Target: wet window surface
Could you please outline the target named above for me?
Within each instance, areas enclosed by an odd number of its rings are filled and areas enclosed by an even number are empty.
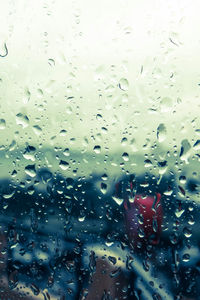
[[[199,112],[200,70],[198,53],[200,49],[198,13],[200,6],[197,0],[191,2],[183,1],[142,0],[92,1],[27,1],[6,1],[1,8],[0,53],[0,299],[55,300],[115,300],[120,299],[140,300],[200,299],[200,193],[200,125]]]

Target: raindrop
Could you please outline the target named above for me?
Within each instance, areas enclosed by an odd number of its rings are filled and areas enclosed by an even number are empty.
[[[125,151],[122,155],[123,160],[125,161],[129,161],[129,154],[126,152]]]
[[[117,277],[117,275],[118,277],[121,272],[121,268],[120,267],[110,273],[110,277],[113,278]]]
[[[187,139],[183,139],[185,140],[182,140],[181,145],[180,158],[183,160],[187,160],[187,159],[189,155],[189,153],[188,153],[191,148],[191,146]]]
[[[167,112],[171,110],[172,104],[172,99],[168,97],[164,97],[161,101],[160,103],[161,107],[161,112]]]
[[[121,144],[122,146],[126,146],[127,144],[127,138],[125,137],[121,140]]]
[[[40,126],[36,125],[34,125],[33,128],[34,133],[39,136],[42,132],[42,130]]]
[[[198,140],[194,143],[193,148],[196,150],[200,150],[200,140]]]
[[[40,291],[40,290],[36,285],[32,283],[30,287],[34,295],[37,295],[35,296],[39,295]]]
[[[31,94],[29,90],[30,89],[25,89],[25,94],[23,102],[26,104],[30,101]]]
[[[166,138],[166,133],[167,133],[165,125],[162,123],[158,126],[157,131],[157,138],[160,143],[164,141]]]
[[[69,148],[65,148],[63,152],[64,155],[66,156],[70,156]]]
[[[182,258],[183,262],[188,262],[190,259],[190,255],[187,253],[185,253]]]
[[[107,190],[107,184],[103,183],[101,183],[101,188],[100,189],[103,194],[106,194]]]
[[[192,236],[192,232],[189,228],[185,227],[183,230],[183,232],[186,238],[190,238]]]
[[[151,167],[152,165],[152,164],[151,160],[148,159],[144,161],[144,164],[145,168]]]
[[[179,180],[181,184],[185,184],[186,182],[186,177],[185,176],[181,176],[180,175]]]
[[[2,57],[2,58],[7,56],[8,54],[8,49],[6,43],[4,43],[5,53],[6,54],[1,55],[0,53],[0,57]]]
[[[127,79],[125,78],[121,78],[119,82],[119,88],[124,91],[127,91],[129,87],[129,83]]]
[[[102,115],[101,114],[97,114],[96,117],[96,118],[98,121],[102,120]]]
[[[52,59],[48,59],[48,63],[51,67],[55,66],[55,61]]]
[[[36,148],[32,146],[28,146],[25,151],[23,155],[23,156],[25,159],[35,161],[35,155],[34,157],[36,149]]]
[[[2,130],[6,128],[6,121],[4,119],[0,119],[0,129]]]
[[[108,175],[107,174],[103,174],[101,177],[101,179],[105,181],[108,180]]]
[[[185,211],[184,209],[179,210],[178,208],[175,212],[176,217],[179,218],[180,218]]]
[[[98,145],[96,145],[93,149],[96,154],[100,154],[101,152],[101,147]]]
[[[27,165],[25,168],[25,173],[31,177],[35,177],[36,175],[35,164],[31,165]]]
[[[116,258],[112,256],[108,256],[109,261],[114,265],[116,264],[117,260]]]
[[[2,194],[2,195],[4,199],[8,199],[13,198],[11,197],[15,194],[15,190],[13,191],[9,192],[11,193]]]
[[[21,125],[24,129],[25,128],[29,125],[29,120],[27,116],[21,113],[18,113],[16,116],[16,121],[17,125]]]
[[[123,203],[124,199],[123,198],[115,197],[117,196],[112,196],[112,198],[119,206]]]
[[[69,168],[69,163],[63,160],[60,160],[59,167],[63,170],[65,171],[66,170]]]

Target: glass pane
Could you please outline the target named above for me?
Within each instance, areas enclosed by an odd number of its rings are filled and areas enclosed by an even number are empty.
[[[80,1],[22,1],[3,1],[1,8],[0,45],[0,167],[0,299],[70,299],[90,300],[107,299],[199,299],[200,242],[199,235],[199,181],[200,135],[199,104],[200,74],[199,69],[199,2],[152,0]]]

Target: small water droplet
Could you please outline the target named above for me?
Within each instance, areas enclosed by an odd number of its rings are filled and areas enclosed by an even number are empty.
[[[101,179],[105,181],[108,180],[108,175],[107,174],[103,174],[101,177]]]
[[[190,255],[187,253],[185,253],[182,258],[183,262],[188,262],[190,259]]]
[[[42,132],[42,130],[40,126],[36,125],[34,125],[33,128],[34,133],[39,136]]]
[[[121,78],[119,82],[119,88],[124,91],[127,91],[129,87],[129,83],[127,79],[125,78]]]
[[[172,99],[168,97],[164,97],[161,101],[160,103],[161,107],[161,112],[167,112],[171,110],[172,106]]]
[[[97,114],[96,117],[96,118],[98,121],[102,120],[102,115],[101,114]]]
[[[200,140],[198,140],[194,143],[193,148],[196,150],[200,150]]]
[[[185,227],[183,230],[183,232],[185,236],[185,237],[190,238],[192,236],[192,232],[189,228]]]
[[[103,183],[101,183],[101,188],[100,189],[103,194],[106,194],[107,190],[107,184]]]
[[[0,119],[0,129],[3,130],[6,128],[6,121],[4,119]]]
[[[101,146],[97,145],[93,148],[93,149],[96,154],[100,154],[101,152]]]
[[[69,148],[65,148],[63,152],[64,155],[66,156],[70,156]]]
[[[167,133],[165,125],[162,123],[158,126],[157,131],[157,138],[160,143],[164,141],[166,138],[166,133]]]
[[[55,63],[54,59],[50,59],[52,58],[48,59],[48,64],[52,67],[56,66],[55,65]]]
[[[112,198],[119,206],[123,203],[124,199],[123,198],[115,197],[117,196],[112,196]]]
[[[179,210],[178,208],[175,212],[176,217],[179,218],[180,218],[185,211],[184,209]]]
[[[122,137],[121,144],[122,146],[126,146],[127,144],[127,138],[125,136],[123,139]]]

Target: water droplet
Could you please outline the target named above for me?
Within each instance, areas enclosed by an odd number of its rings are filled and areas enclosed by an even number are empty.
[[[85,217],[87,216],[80,216],[78,219],[79,222],[81,222],[85,221]]]
[[[35,155],[34,157],[36,149],[36,148],[32,146],[28,146],[25,151],[23,155],[23,156],[25,159],[35,161]]]
[[[103,174],[101,177],[101,179],[105,181],[108,180],[108,175],[107,174]]]
[[[66,170],[69,168],[69,163],[63,160],[60,160],[59,167],[63,170],[65,171]]]
[[[27,116],[21,113],[18,113],[16,116],[16,121],[17,125],[19,125],[23,127],[24,128],[26,128],[29,124],[29,120]]]
[[[107,190],[107,184],[103,183],[101,183],[101,188],[100,189],[103,194],[106,194]]]
[[[9,192],[11,193],[2,194],[2,195],[4,199],[8,199],[13,198],[11,197],[15,194],[15,190],[13,191]]]
[[[190,255],[187,253],[185,253],[182,257],[183,262],[188,262],[190,259]]]
[[[185,237],[190,238],[192,236],[192,232],[189,228],[185,227],[183,230],[183,232],[185,236]]]
[[[112,196],[112,198],[119,206],[123,203],[124,199],[123,198],[115,197],[117,196]]]
[[[17,145],[16,141],[14,140],[13,139],[10,145],[9,144],[8,150],[11,151],[15,150],[15,149]]]
[[[196,150],[200,150],[200,140],[198,140],[194,143],[193,148]]]
[[[63,152],[64,155],[66,156],[70,156],[69,148],[65,148]]]
[[[160,143],[164,141],[166,138],[166,133],[167,133],[165,125],[162,123],[158,126],[157,131],[157,138]]]
[[[33,128],[34,133],[39,136],[42,132],[42,130],[40,126],[36,125],[34,125]]]
[[[96,118],[98,121],[102,120],[102,115],[101,114],[97,114],[96,117]]]
[[[66,136],[67,132],[67,131],[63,129],[63,131],[62,129],[59,133],[60,136]]]
[[[181,184],[185,184],[186,182],[186,177],[185,176],[181,176],[180,175],[179,180]]]
[[[129,154],[126,152],[125,151],[122,155],[123,160],[125,161],[129,161]]]
[[[118,267],[118,268],[110,273],[110,277],[113,278],[114,278],[120,275],[121,271],[121,267]]]
[[[177,209],[175,212],[176,217],[179,218],[180,218],[185,211],[184,209],[179,210],[181,209]]]
[[[30,89],[25,89],[25,93],[23,101],[25,105],[26,104],[30,101],[31,94],[29,90]]]
[[[181,160],[183,160],[187,161],[188,158],[190,153],[189,151],[191,148],[191,146],[187,139],[183,139],[185,140],[182,140],[181,144],[181,148],[180,155]]]
[[[31,177],[35,177],[36,175],[36,173],[35,164],[33,165],[27,165],[25,168],[25,173]]]
[[[7,56],[8,54],[8,49],[6,43],[4,43],[4,47],[5,51],[4,49],[5,54],[0,54],[0,58],[1,56],[2,58]]]
[[[2,130],[6,128],[6,121],[4,119],[0,119],[0,129]]]
[[[127,91],[129,87],[129,83],[127,79],[125,78],[121,78],[119,82],[119,88],[124,91]]]
[[[145,168],[151,167],[152,165],[152,164],[151,160],[148,159],[144,161],[144,164]]]
[[[40,291],[40,290],[36,285],[32,283],[30,287],[34,295],[37,295],[35,296],[39,295]]]
[[[172,106],[172,99],[168,97],[164,97],[161,101],[160,103],[161,107],[161,112],[167,112],[171,110]]]
[[[49,60],[48,58],[48,63],[51,67],[55,66],[55,61],[54,60],[50,58]]]
[[[93,149],[95,153],[100,154],[101,152],[101,147],[98,145],[96,145]]]
[[[123,139],[122,137],[121,144],[122,146],[126,146],[127,144],[127,138],[125,136]]]

